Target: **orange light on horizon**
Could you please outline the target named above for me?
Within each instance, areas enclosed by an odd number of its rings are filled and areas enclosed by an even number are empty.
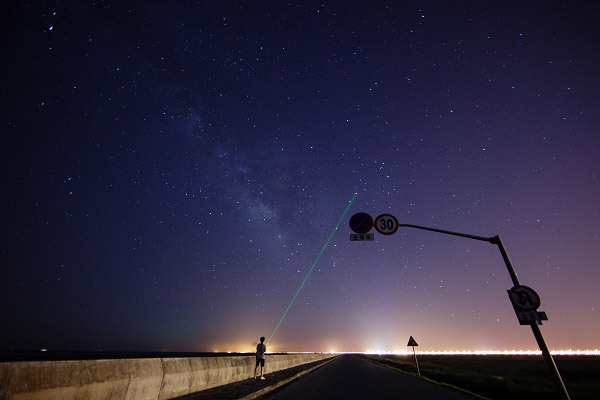
[[[419,355],[450,355],[448,356],[462,355],[541,355],[541,350],[525,350],[521,349],[501,350],[423,350],[419,351],[417,346],[415,349]],[[312,354],[316,353],[325,354],[354,354],[377,355],[413,355],[412,350],[374,350],[370,349],[362,352],[358,351],[302,351],[294,350],[290,351],[282,350],[270,351],[266,354],[282,353],[291,354]],[[550,351],[552,355],[569,355],[578,356],[583,355],[588,356],[600,356],[600,349],[561,349]],[[252,353],[255,351],[245,346],[236,350],[231,349],[226,351],[216,350],[212,352],[227,353]]]
[[[540,350],[518,350],[514,349],[510,350],[425,350],[419,351],[417,347],[415,350],[421,355],[540,355],[542,354]],[[561,349],[559,350],[550,350],[551,355],[583,355],[600,356],[600,349],[566,349],[568,350]],[[372,350],[368,350],[360,354],[381,355],[412,355],[412,351],[404,350],[382,351]]]

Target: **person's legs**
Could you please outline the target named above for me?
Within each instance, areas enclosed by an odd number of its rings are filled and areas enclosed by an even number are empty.
[[[256,379],[257,372],[259,364],[259,360],[257,358],[256,363],[256,364],[254,372],[254,379]]]
[[[265,369],[265,360],[263,359],[261,359],[261,379],[264,379],[264,376],[263,376]]]

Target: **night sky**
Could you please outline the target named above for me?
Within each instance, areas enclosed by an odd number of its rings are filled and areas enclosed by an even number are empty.
[[[2,5],[2,179],[0,233],[0,349],[180,351],[251,351],[261,335],[268,339],[355,192],[357,197],[271,342],[268,351],[333,351],[404,350],[411,334],[423,350],[537,349],[530,327],[520,326],[505,291],[513,286],[496,245],[407,228],[387,237],[375,232],[375,241],[350,242],[348,218],[354,213],[393,214],[402,222],[486,236],[501,235],[522,284],[535,288],[549,319],[541,328],[551,349],[595,349],[600,347],[600,158],[600,7],[593,2],[529,1],[525,2],[241,1],[17,1]]]

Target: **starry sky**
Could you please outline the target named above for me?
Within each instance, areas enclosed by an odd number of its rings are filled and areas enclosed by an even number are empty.
[[[354,194],[356,198],[269,345],[269,351],[333,351],[404,350],[411,334],[424,350],[537,349],[530,328],[519,325],[505,290],[513,286],[496,245],[404,227],[389,237],[375,232],[375,241],[350,242],[348,218],[357,212],[393,214],[400,222],[487,236],[501,235],[521,282],[537,290],[549,319],[541,328],[551,349],[599,348],[600,332],[600,214],[600,52],[599,7],[591,2],[529,1],[388,2],[382,1],[70,1],[10,2],[2,5],[3,89],[1,157],[2,168],[0,265],[1,349],[176,351],[252,351],[260,336],[269,337]]]

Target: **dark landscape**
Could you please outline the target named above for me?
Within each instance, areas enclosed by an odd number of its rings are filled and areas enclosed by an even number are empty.
[[[437,382],[455,386],[488,398],[499,399],[550,399],[558,397],[543,360],[541,356],[478,356],[474,355],[462,356],[427,356],[418,357],[421,375]],[[597,378],[600,374],[600,356],[554,356],[555,361],[572,399],[596,399],[600,390],[600,383]],[[413,356],[406,356],[383,355],[367,357],[372,360],[416,375],[417,371]]]

